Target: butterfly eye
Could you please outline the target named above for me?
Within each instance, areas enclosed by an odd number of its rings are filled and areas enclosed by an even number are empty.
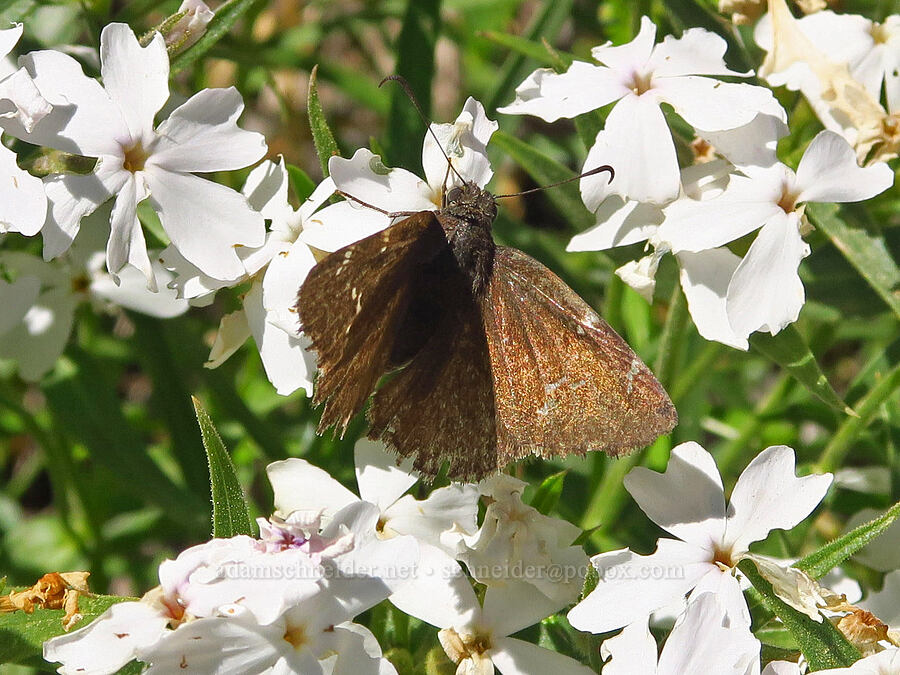
[[[462,190],[459,186],[455,186],[449,190],[447,194],[446,199],[448,203],[453,203],[458,202],[462,195]]]

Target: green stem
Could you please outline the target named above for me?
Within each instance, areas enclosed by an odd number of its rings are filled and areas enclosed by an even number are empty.
[[[676,284],[672,293],[668,312],[660,340],[658,353],[654,369],[657,378],[667,388],[671,385],[678,370],[683,340],[688,319],[688,309],[686,299],[679,284]]]
[[[688,364],[679,374],[674,383],[670,385],[668,390],[671,400],[677,403],[683,399],[692,387],[696,386],[697,382],[704,375],[723,352],[725,348],[720,342],[708,342],[702,349],[697,357],[691,360]]]
[[[858,416],[847,416],[821,454],[816,472],[827,472],[834,471],[841,463],[844,457],[861,430],[869,423],[879,408],[894,392],[900,385],[900,365],[897,365],[880,380],[854,407]]]

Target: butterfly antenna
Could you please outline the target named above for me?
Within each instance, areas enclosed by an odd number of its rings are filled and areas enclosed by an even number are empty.
[[[447,161],[449,170],[453,172],[462,183],[468,182],[458,173],[431,126],[429,121],[421,107],[407,80],[403,77],[399,75],[389,75],[382,80],[379,84],[380,87],[389,81],[397,82],[401,87],[413,105],[431,135],[434,139],[441,153]]]
[[[602,165],[579,175],[548,185],[530,189],[521,192],[499,195],[494,195],[495,199],[514,197],[525,195],[555,187],[577,180],[604,172],[609,174],[608,184],[611,183],[615,176],[615,172],[612,166],[608,165]]]

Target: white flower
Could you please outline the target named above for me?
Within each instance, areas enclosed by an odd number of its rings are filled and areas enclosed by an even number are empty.
[[[572,602],[580,595],[589,559],[580,546],[571,544],[581,533],[580,528],[566,521],[543,515],[537,509],[522,502],[521,497],[527,483],[505,474],[499,474],[484,481],[480,491],[489,500],[482,526],[476,533],[462,538],[457,558],[463,561],[474,579],[490,587],[501,586],[514,581],[526,582],[562,605]]]
[[[797,26],[808,39],[834,63],[846,63],[853,78],[862,84],[876,101],[880,100],[883,87],[886,94],[889,113],[900,112],[900,15],[890,15],[881,23],[875,22],[863,16],[851,14],[838,14],[827,10],[814,13],[797,20]],[[771,17],[767,14],[754,28],[754,38],[758,45],[768,52],[772,50],[773,44]]]
[[[174,24],[166,26],[165,33],[165,40],[167,47],[172,48],[179,52],[183,51],[198,41],[206,31],[206,27],[216,14],[201,0],[184,0],[174,16],[181,15]]]
[[[405,169],[385,167],[380,158],[365,149],[358,150],[350,160],[333,156],[329,161],[329,173],[338,190],[352,198],[318,214],[317,222],[305,227],[300,237],[309,245],[324,251],[331,252],[383,229],[392,223],[385,213],[408,212],[440,209],[445,190],[460,183],[460,178],[484,188],[493,175],[486,153],[486,144],[499,124],[487,118],[482,104],[469,97],[455,123],[430,125],[456,172],[448,169],[447,161],[429,132],[425,135],[422,157],[425,181]]]
[[[219,615],[184,624],[161,640],[138,652],[138,658],[151,665],[145,672],[151,674],[188,673],[268,673],[307,675],[396,675],[396,671],[381,655],[381,651],[373,635],[364,627],[343,619],[348,614],[324,592],[304,600],[268,624],[259,623],[253,614],[240,607],[224,607]]]
[[[681,38],[666,37],[662,43],[654,46],[656,27],[649,18],[643,17],[639,34],[632,42],[618,46],[608,44],[593,48],[592,55],[602,66],[576,61],[565,73],[557,74],[547,68],[534,71],[516,90],[516,100],[500,112],[536,115],[547,121],[573,117],[616,101],[587,158],[585,171],[605,163],[614,166],[617,177],[607,186],[605,177],[582,178],[582,192],[589,207],[610,193],[641,202],[665,203],[675,198],[679,190],[679,172],[674,143],[659,104],[666,103],[697,130],[718,131],[738,128],[750,123],[760,113],[770,114],[780,108],[766,88],[739,83],[726,83],[704,75],[747,76],[728,69],[722,59],[727,45],[719,36],[699,28],[686,30]]]
[[[816,671],[817,675],[897,675],[900,671],[900,649],[889,649],[859,660],[849,667],[822,670]],[[762,675],[802,675],[797,663],[782,661],[770,662],[762,672]]]
[[[707,672],[716,675],[748,675],[759,670],[760,644],[747,627],[730,624],[724,610],[717,602],[716,596],[711,593],[701,593],[682,615],[667,638],[657,660],[657,643],[649,631],[646,619],[628,625],[615,637],[606,639],[601,646],[601,657],[609,660],[603,667],[603,675],[678,675]]]
[[[666,472],[661,474],[640,467],[631,471],[625,479],[625,486],[645,513],[658,525],[677,537],[660,539],[655,553],[644,557],[625,549],[598,555],[591,559],[601,578],[597,588],[568,613],[569,621],[576,628],[598,633],[616,629],[643,618],[693,590],[692,599],[704,591],[714,591],[731,620],[749,624],[749,614],[734,569],[741,559],[754,556],[747,551],[751,543],[764,539],[772,529],[789,529],[805,518],[822,499],[832,480],[831,474],[795,477],[793,450],[784,446],[769,447],[751,462],[738,479],[727,508],[721,480],[712,456],[693,442],[679,445],[673,450]]]
[[[430,585],[421,585],[413,591],[408,585],[393,596],[390,600],[403,611],[441,629],[439,639],[449,658],[456,664],[458,674],[491,675],[495,667],[504,675],[528,675],[539,673],[589,675],[593,670],[564,655],[509,636],[545,618],[563,605],[550,599],[530,584],[513,580],[503,586],[491,586],[485,592],[483,605],[479,602],[471,585],[457,562],[452,568],[442,567],[442,573],[434,575]],[[423,550],[423,559],[419,564],[434,565],[436,561],[429,559]]]
[[[164,265],[176,274],[175,286],[181,296],[204,303],[209,302],[216,290],[250,280],[250,287],[243,296],[243,308],[223,316],[206,367],[214,368],[222,364],[252,336],[258,349],[267,376],[279,394],[287,395],[302,387],[310,395],[316,358],[306,350],[308,342],[301,331],[294,308],[299,288],[316,262],[313,252],[298,236],[303,229],[334,209],[336,205],[317,211],[334,191],[334,183],[329,179],[324,180],[296,212],[288,202],[289,179],[284,161],[281,157],[277,164],[266,160],[250,172],[242,190],[250,205],[272,223],[260,248],[242,247],[238,253],[244,270],[239,278],[225,281],[210,277],[182,257],[174,246],[170,246],[161,256]]]
[[[191,173],[237,169],[259,160],[266,150],[262,135],[241,130],[235,124],[244,106],[236,89],[206,89],[175,109],[156,129],[153,118],[168,98],[169,63],[162,37],[157,34],[144,49],[126,24],[109,24],[101,34],[101,69],[103,85],[84,75],[77,61],[57,51],[35,51],[22,59],[42,95],[54,106],[52,114],[30,133],[14,120],[0,120],[0,127],[28,142],[99,159],[91,174],[54,174],[44,180],[50,207],[43,230],[45,260],[67,251],[80,227],[81,219],[114,195],[115,203],[110,220],[111,231],[106,250],[108,270],[115,276],[128,264],[140,269],[152,289],[156,282],[136,212],[138,203],[148,198],[169,237],[181,254],[207,274],[218,279],[235,279],[244,271],[236,246],[261,246],[265,235],[263,216],[249,208],[244,197],[225,186],[199,178]]]
[[[276,513],[286,515],[297,512],[321,513],[326,520],[346,506],[363,502],[375,505],[378,511],[377,526],[378,536],[386,539],[401,535],[412,535],[420,541],[452,552],[454,547],[442,541],[442,536],[467,534],[476,530],[478,489],[470,485],[456,484],[436,489],[424,500],[418,500],[406,493],[419,478],[411,472],[412,459],[407,459],[398,466],[395,457],[385,451],[382,443],[361,438],[356,444],[354,450],[357,480],[361,497],[358,497],[321,469],[302,459],[294,458],[272,463],[266,469],[273,487]]]
[[[167,633],[167,626],[172,618],[161,605],[140,601],[118,603],[109,608],[105,613],[83,628],[48,640],[43,644],[43,656],[46,661],[62,663],[57,671],[63,675],[104,675],[116,672],[136,657],[139,650],[149,647],[159,641]]]
[[[23,128],[29,131],[51,111],[51,105],[40,93],[25,68],[7,70],[4,65],[0,81],[0,118],[16,119]],[[0,60],[5,59],[11,52],[23,34],[23,26],[18,24],[10,28],[0,30]]]
[[[118,285],[105,270],[102,240],[108,226],[97,215],[64,257],[50,264],[25,252],[0,251],[0,267],[17,276],[12,284],[0,283],[0,300],[4,308],[0,322],[0,357],[15,361],[20,375],[24,380],[37,381],[54,365],[64,350],[73,326],[76,306],[89,301],[98,311],[114,311],[125,308],[159,318],[170,318],[184,313],[188,308],[188,302],[177,298],[175,292],[167,289],[156,292],[148,291],[144,275],[132,268],[122,270]],[[172,276],[157,262],[151,266],[159,280],[168,281]]]
[[[805,202],[849,202],[867,199],[892,186],[894,175],[883,162],[867,168],[858,167],[853,149],[837,134],[824,130],[816,136],[806,150],[796,172],[781,164],[768,168],[743,167],[743,175],[732,176],[725,191],[715,198],[702,200],[680,199],[666,207],[664,221],[655,234],[657,239],[677,254],[703,252],[715,249],[760,229],[743,260],[723,252],[710,270],[716,278],[707,280],[707,286],[720,289],[727,283],[725,306],[727,325],[736,337],[745,339],[753,331],[766,330],[774,334],[796,319],[804,302],[804,289],[797,272],[801,259],[810,253],[801,235],[804,227],[803,206]],[[681,262],[689,265],[696,260],[689,256]]]

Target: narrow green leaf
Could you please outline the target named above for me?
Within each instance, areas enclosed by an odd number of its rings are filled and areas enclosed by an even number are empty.
[[[813,671],[828,668],[848,667],[861,658],[860,654],[830,622],[824,619],[818,623],[799,611],[788,605],[775,595],[772,585],[761,575],[751,560],[745,559],[738,564],[739,568],[763,598],[765,606],[776,614],[796,640]]]
[[[882,375],[878,382],[855,406],[856,411],[855,415],[844,420],[822,452],[818,464],[819,471],[833,471],[840,466],[844,457],[847,452],[859,438],[859,433],[871,420],[879,410],[882,404],[892,396],[900,386],[900,363],[890,371]]]
[[[546,477],[537,488],[529,504],[545,516],[549,513],[556,507],[563,489],[564,482],[567,472],[565,470]]]
[[[513,52],[532,60],[543,66],[550,67],[557,67],[560,59],[566,67],[575,59],[574,55],[556,50],[549,51],[545,45],[523,37],[494,31],[486,31],[480,34],[490,41],[506,48]]]
[[[318,64],[311,69],[308,90],[308,114],[310,127],[315,147],[320,161],[323,177],[328,177],[328,161],[333,156],[341,156],[335,139],[325,117],[318,95],[317,86],[317,80]]]
[[[213,508],[212,513],[213,536],[225,538],[243,534],[252,536],[254,532],[249,515],[248,506],[236,474],[234,465],[211,419],[198,400],[194,396],[193,401],[209,463],[210,481]]]
[[[20,611],[0,614],[0,663],[16,663],[49,668],[48,664],[42,660],[42,646],[45,641],[65,633],[63,629],[63,619],[65,612],[61,610],[37,609],[31,615]],[[84,627],[116,603],[135,600],[134,597],[102,596],[79,597],[78,603],[80,611],[84,618],[75,625],[76,629]]]
[[[207,26],[205,34],[193,45],[174,58],[171,63],[170,70],[172,74],[176,73],[191,65],[203,55],[228,33],[237,21],[248,11],[262,0],[229,0],[219,6],[213,18]]]
[[[316,185],[304,170],[294,165],[288,164],[286,166],[291,187],[294,193],[301,202],[307,199],[315,189]]]
[[[751,346],[757,351],[782,367],[813,394],[828,405],[841,412],[851,415],[857,414],[847,406],[834,390],[819,366],[815,358],[802,336],[793,325],[789,325],[774,336],[761,332],[754,333],[749,340]]]
[[[829,543],[798,561],[793,565],[815,578],[819,578],[823,576],[836,566],[843,562],[885,531],[900,517],[900,502],[897,502],[882,515],[867,523],[861,525]]]
[[[900,316],[900,270],[887,248],[883,238],[869,233],[862,229],[850,227],[840,218],[838,206],[833,204],[819,204],[811,203],[806,206],[806,215],[815,226],[826,234],[835,246],[893,311],[896,316]]]
[[[440,0],[408,0],[401,30],[396,43],[397,60],[395,73],[406,79],[421,108],[426,120],[431,120],[431,88],[435,67],[434,57],[437,38],[440,30]],[[387,159],[392,166],[401,166],[417,172],[421,162],[421,146],[410,139],[421,139],[426,131],[425,126],[417,111],[401,87],[391,83],[391,105],[388,123],[386,148],[388,152]]]
[[[540,152],[527,143],[498,130],[492,137],[491,142],[493,146],[502,150],[527,171],[530,176],[540,185],[550,185],[576,176],[572,170]],[[594,216],[587,210],[581,199],[577,180],[546,190],[547,197],[570,223],[579,231],[595,225]]]

